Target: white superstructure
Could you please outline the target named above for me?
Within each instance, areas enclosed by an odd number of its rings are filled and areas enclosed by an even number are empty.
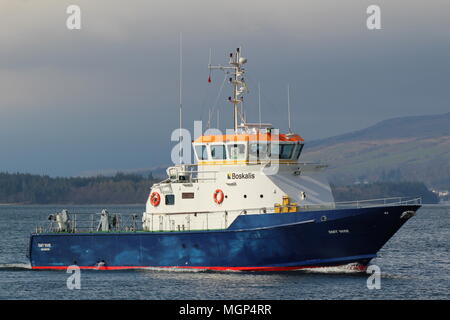
[[[191,165],[177,165],[167,169],[168,178],[152,186],[143,219],[144,231],[176,231],[226,229],[240,214],[257,214],[300,211],[308,205],[326,204],[330,206],[334,201],[330,186],[322,172],[324,165],[299,162],[304,140],[299,135],[291,133],[281,134],[268,124],[245,124],[237,125],[239,113],[238,105],[242,102],[240,95],[246,92],[247,87],[242,76],[244,72],[242,65],[247,61],[238,50],[230,56],[230,66],[225,67],[219,66],[210,68],[232,71],[230,81],[233,87],[233,96],[229,100],[233,104],[235,129],[233,134],[223,135],[202,135],[192,143],[195,153],[196,163]]]

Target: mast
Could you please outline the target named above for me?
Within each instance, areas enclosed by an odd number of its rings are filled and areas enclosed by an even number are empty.
[[[221,65],[213,66],[209,63],[208,67],[210,70],[215,69],[219,69],[225,71],[231,75],[232,77],[229,78],[232,88],[233,94],[227,99],[233,104],[233,114],[234,130],[237,131],[238,125],[239,104],[243,104],[243,98],[241,95],[249,91],[243,77],[245,70],[242,66],[247,62],[247,59],[241,56],[240,48],[237,48],[235,52],[230,54],[229,66],[223,66]]]

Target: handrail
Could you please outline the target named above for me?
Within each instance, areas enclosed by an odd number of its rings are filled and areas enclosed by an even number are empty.
[[[358,208],[365,207],[365,204],[369,203],[368,207],[374,207],[388,205],[402,205],[415,204],[422,205],[422,197],[411,198],[413,197],[391,197],[389,198],[384,198],[370,199],[360,200],[348,201],[336,202],[320,204],[307,205],[308,207],[319,206],[334,205],[335,207],[346,206],[350,207],[355,206]],[[383,202],[378,204],[372,204],[377,202]],[[397,200],[395,201],[389,201],[391,200]]]
[[[62,221],[57,217],[59,213],[51,215],[50,214],[48,227],[38,226],[36,228],[36,233],[49,232],[63,232],[67,233],[84,232],[92,232],[99,231],[102,222],[101,213],[81,212],[74,213],[64,210],[67,214],[67,220]],[[118,213],[108,213],[107,223],[109,226],[107,231],[137,231],[142,230],[142,226],[139,222],[139,215],[135,213],[128,213],[124,214]],[[96,216],[100,218],[95,219]]]
[[[422,205],[422,197],[413,198],[403,197],[392,197],[386,198],[372,199],[349,201],[314,204],[297,205],[297,212],[322,210],[327,209],[365,208],[385,206],[414,205]],[[84,212],[76,213],[71,213],[67,212],[69,218],[65,229],[60,231],[57,220],[51,220],[47,228],[40,226],[36,226],[36,233],[49,232],[96,232],[99,228],[99,220],[94,219],[95,216],[100,216],[100,213],[88,213]],[[110,217],[116,219],[115,224],[110,226],[110,231],[114,232],[123,231],[130,232],[142,230],[142,224],[138,224],[137,213],[122,214],[118,213],[109,213]],[[198,214],[229,213],[238,213],[238,215],[249,214],[269,214],[274,212],[275,207],[259,207],[257,208],[247,208],[231,210],[223,210],[196,212],[180,212],[171,214],[183,214],[194,213]],[[392,200],[396,201],[390,202]]]
[[[391,206],[400,205],[410,205],[414,204],[421,205],[422,203],[422,198],[420,197],[415,198],[403,197],[393,197],[389,198],[370,199],[349,201],[337,202],[329,202],[317,204],[297,204],[299,211],[314,210],[327,208],[332,209],[358,208],[373,207],[377,207],[387,205]],[[221,213],[226,212],[231,213],[235,212],[241,214],[269,213],[273,213],[275,207],[257,207],[255,208],[247,208],[231,210],[202,211],[188,212],[184,212],[170,213],[175,215],[180,214],[194,213],[201,214]],[[368,202],[374,202],[376,201],[383,201],[383,203],[372,204]],[[394,202],[388,202],[388,200],[392,200],[394,199],[398,200]],[[364,205],[368,203],[370,205]]]

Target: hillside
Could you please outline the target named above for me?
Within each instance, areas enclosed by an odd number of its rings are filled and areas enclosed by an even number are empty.
[[[375,125],[365,129],[321,140],[306,143],[303,156],[303,161],[320,161],[329,165],[328,174],[332,182],[339,185],[351,184],[357,181],[379,182],[388,181],[423,181],[429,188],[450,189],[450,112],[442,115],[417,116],[398,118],[382,121]]]

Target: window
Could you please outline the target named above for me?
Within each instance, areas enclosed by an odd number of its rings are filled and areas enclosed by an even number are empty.
[[[217,160],[225,160],[226,158],[226,150],[225,145],[211,145],[211,153],[212,159]]]
[[[271,145],[271,158],[274,159],[291,159],[295,144],[289,143],[291,144],[280,144],[276,143]]]
[[[297,145],[294,155],[293,159],[295,159],[295,160],[299,158],[300,155],[304,145],[302,144],[297,144]]]
[[[232,144],[228,145],[228,151],[230,158],[230,159],[237,160],[242,159],[246,159],[246,157],[245,144]]]
[[[165,204],[168,205],[174,205],[174,203],[175,199],[173,194],[168,194],[170,195],[165,195]]]
[[[182,195],[182,199],[194,199],[194,193],[192,192],[183,192]]]
[[[249,158],[253,160],[258,159],[258,160],[263,159],[268,159],[268,144],[266,143],[250,143],[249,146]]]
[[[289,159],[293,156],[292,155],[295,145],[293,144],[282,144],[281,146],[280,159]]]
[[[196,145],[195,148],[195,150],[197,157],[198,160],[207,160],[208,158],[207,149],[206,145]]]

